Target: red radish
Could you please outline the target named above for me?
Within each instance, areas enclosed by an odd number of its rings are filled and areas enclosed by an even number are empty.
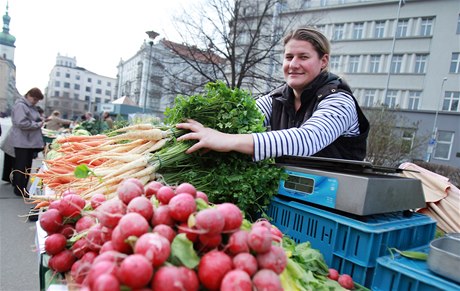
[[[232,268],[232,259],[228,255],[223,252],[217,250],[213,250],[203,255],[198,266],[198,277],[200,281],[204,287],[210,290],[217,290],[221,287],[221,283],[224,277]]]
[[[207,203],[209,203],[209,200],[207,194],[201,191],[197,191],[196,194],[196,198],[200,198],[204,200]]]
[[[249,232],[244,230],[238,230],[230,235],[226,248],[227,248],[227,251],[234,255],[240,253],[245,252],[249,252],[249,248],[248,241]]]
[[[115,250],[115,247],[114,249],[113,244],[111,240],[110,240],[108,241],[107,241],[102,245],[100,250],[99,252],[100,254],[106,252],[110,250]]]
[[[102,275],[96,278],[95,279],[93,284],[92,291],[108,291],[119,290],[120,288],[120,283],[117,278],[114,275],[110,274],[102,274]]]
[[[160,202],[161,203],[165,205],[169,203],[170,199],[175,196],[175,192],[173,188],[169,186],[163,186],[157,190],[156,197]]]
[[[347,274],[341,274],[337,280],[340,285],[344,288],[350,290],[351,290],[354,288],[354,284],[353,280],[351,276]]]
[[[67,240],[65,236],[63,234],[59,233],[56,233],[49,235],[45,240],[44,248],[47,254],[50,255],[54,255],[62,251],[66,248],[66,244]]]
[[[329,268],[328,277],[329,279],[337,281],[339,277],[339,273],[336,269],[332,268]]]
[[[90,268],[88,272],[84,283],[86,283],[90,288],[92,291],[95,282],[97,278],[104,274],[110,274],[116,276],[117,276],[118,268],[116,264],[116,263],[110,261],[104,260],[105,261],[94,262],[94,263]]]
[[[84,215],[86,216],[82,216],[75,224],[75,229],[77,232],[81,232],[88,229],[93,225],[96,223],[95,218],[91,217],[92,216]]]
[[[63,223],[63,219],[61,214],[60,213],[57,209],[48,209],[48,210],[40,214],[39,219],[40,225],[44,231],[45,230],[48,234],[56,233],[59,232],[61,228]]]
[[[222,235],[219,233],[209,233],[205,234],[199,234],[198,239],[202,246],[206,248],[207,249],[211,249],[216,248],[221,244],[222,240]]]
[[[89,249],[95,251],[99,252],[100,249],[104,242],[102,230],[103,226],[100,224],[94,224],[94,225],[90,227],[86,236],[87,245]]]
[[[184,182],[184,183],[179,184],[175,189],[175,192],[176,194],[187,193],[191,195],[195,198],[197,193],[197,191],[195,187],[192,184]]]
[[[243,214],[239,208],[235,204],[231,203],[223,203],[217,205],[217,209],[221,212],[223,216],[225,221],[225,225],[223,230],[224,232],[233,231],[238,229],[241,227],[243,220]]]
[[[58,208],[59,211],[63,217],[68,217],[73,218],[77,217],[85,206],[86,202],[80,195],[76,194],[68,194],[62,198]]]
[[[93,264],[95,264],[102,261],[108,261],[116,264],[117,265],[123,261],[127,256],[126,254],[117,251],[111,250],[101,253],[94,259]]]
[[[91,206],[93,210],[97,209],[105,200],[106,202],[106,197],[105,195],[101,193],[96,193],[98,194],[95,194],[91,197],[90,202]]]
[[[180,193],[182,194],[178,194],[171,198],[168,205],[170,209],[170,216],[175,220],[180,222],[184,222],[188,220],[189,215],[196,211],[196,203],[194,197],[189,194],[185,193]]]
[[[72,189],[68,189],[64,191],[63,190],[62,195],[63,197],[67,196],[71,194],[76,194],[78,193],[74,190]]]
[[[170,209],[168,205],[159,205],[154,211],[154,213],[152,219],[151,224],[153,227],[160,224],[166,224],[164,225],[174,226],[175,222],[173,218],[171,217],[170,213]]]
[[[81,258],[85,253],[89,251],[89,249],[87,245],[86,238],[83,237],[78,240],[72,245],[71,250],[75,257],[77,258]]]
[[[52,256],[51,257],[49,261],[49,267],[56,271],[57,272],[63,273],[69,271],[76,260],[76,258],[70,250],[66,249]]]
[[[252,291],[252,282],[250,277],[245,271],[239,270],[232,270],[227,273],[223,278],[220,290],[223,291],[232,291],[236,290],[243,291]]]
[[[153,229],[152,232],[157,233],[165,237],[166,238],[172,243],[176,235],[176,234],[175,230],[171,227],[167,225],[163,224],[158,224],[160,225],[156,225]]]
[[[278,242],[282,242],[281,241],[283,237],[283,234],[276,226],[272,225],[272,228],[271,226],[270,230],[273,236],[273,240]]]
[[[179,224],[178,231],[178,233],[185,233],[188,240],[189,240],[192,242],[197,242],[198,240],[198,233],[196,233],[196,229],[194,228],[189,228],[187,222],[182,222],[184,223]]]
[[[112,237],[111,240],[113,248],[117,251],[122,253],[129,254],[133,252],[132,248],[129,244],[125,242],[126,237],[124,237],[119,226],[115,227],[112,233]]]
[[[272,236],[271,232],[268,227],[260,226],[253,226],[248,236],[248,244],[251,250],[255,251],[257,253],[264,253],[269,251],[271,247],[272,243]]]
[[[239,269],[244,271],[249,274],[248,275],[252,277],[257,271],[258,270],[258,266],[257,259],[251,254],[247,252],[245,253],[240,253],[233,257],[233,261],[234,269]]]
[[[92,251],[89,251],[83,255],[80,260],[81,262],[92,263],[93,263],[93,262],[98,255],[97,253]]]
[[[254,223],[252,227],[264,226],[265,227],[269,229],[271,229],[272,225],[268,220],[264,219],[260,219],[258,220]]]
[[[152,265],[148,259],[142,255],[138,254],[133,254],[124,259],[119,268],[118,275],[122,284],[126,285],[131,288],[141,288],[147,285],[150,281],[153,275],[153,269]]]
[[[154,209],[153,205],[149,199],[144,196],[139,196],[131,200],[127,206],[127,213],[134,212],[136,212],[142,215],[146,220],[150,222],[153,216],[154,210]]]
[[[59,199],[60,200],[55,200],[51,201],[49,207],[48,205],[48,210],[53,209],[54,209],[58,210],[59,208],[58,209],[61,200]]]
[[[144,188],[145,196],[148,198],[152,198],[150,197],[155,196],[159,188],[160,188],[164,185],[160,182],[156,181],[152,181],[145,185]]]
[[[117,227],[120,228],[120,232],[124,240],[130,236],[134,236],[139,237],[145,233],[149,232],[149,224],[147,220],[140,214],[136,212],[132,212],[124,215],[120,220]]]
[[[143,191],[145,186],[142,181],[136,178],[128,178],[124,180],[123,179],[122,183],[126,182],[129,183],[133,183],[137,185],[138,187],[142,189],[142,193],[144,193],[144,191]]]
[[[171,248],[169,240],[157,233],[144,233],[136,242],[134,249],[134,253],[144,255],[151,263],[154,267],[158,267],[162,265],[168,258],[171,252]]]
[[[253,277],[252,279],[253,285],[255,288],[255,290],[262,290],[279,291],[283,291],[283,290],[279,276],[274,272],[272,270],[266,269],[260,269]]]
[[[224,228],[225,222],[224,217],[219,209],[215,208],[208,208],[200,211],[196,214],[195,219],[195,227],[199,230],[205,231],[205,233],[214,234],[220,234]]]
[[[156,272],[153,278],[151,286],[153,290],[160,291],[195,291],[199,290],[199,282],[196,273],[192,270],[188,269],[184,267],[179,267],[170,265],[166,265],[159,268]]]
[[[118,223],[121,218],[126,212],[126,206],[121,200],[115,199],[110,199],[100,205],[96,210],[96,216],[101,224],[109,228],[114,228]]]
[[[283,248],[279,246],[272,245],[270,250],[264,253],[258,254],[256,258],[260,269],[269,269],[280,275],[285,268],[287,264],[287,258]]]
[[[59,233],[63,234],[67,239],[71,238],[75,233],[76,231],[74,225],[73,225],[69,223],[64,225],[63,225]]]
[[[79,260],[75,261],[71,268],[70,272],[73,280],[78,284],[82,284],[91,266],[91,264],[87,262],[83,262]]]
[[[127,205],[133,198],[143,195],[144,190],[143,186],[141,189],[137,183],[133,181],[128,179],[121,182],[118,186],[116,191],[119,199],[125,204]]]

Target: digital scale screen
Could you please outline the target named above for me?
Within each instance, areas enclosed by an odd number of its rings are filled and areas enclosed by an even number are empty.
[[[306,194],[312,194],[314,190],[315,180],[310,178],[289,175],[288,179],[284,181],[284,186],[285,188],[293,190],[302,192]]]
[[[285,196],[333,208],[335,208],[336,196],[338,189],[338,180],[335,178],[298,171],[287,170],[285,170],[288,175],[286,179],[281,179],[278,192],[279,195]]]

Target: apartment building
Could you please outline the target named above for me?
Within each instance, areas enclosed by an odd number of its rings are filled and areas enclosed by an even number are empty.
[[[284,0],[278,2],[273,33],[278,33],[289,21],[293,21],[292,27],[313,25],[323,32],[331,41],[332,51],[330,58],[330,70],[346,79],[352,88],[361,106],[369,108],[384,106],[401,114],[410,121],[418,123],[418,128],[413,128],[412,140],[416,137],[427,137],[426,151],[416,158],[446,165],[460,167],[460,1],[455,0]],[[277,49],[278,62],[282,62],[282,46]],[[280,65],[274,72],[281,77],[282,73]]]
[[[54,110],[59,110],[64,118],[75,119],[88,111],[98,115],[97,111],[101,104],[106,104],[112,102],[115,91],[116,78],[113,78],[97,74],[77,65],[76,57],[63,56],[58,53],[55,64],[50,73],[48,85],[45,90],[45,98],[44,102],[45,110],[45,114],[49,114]]]

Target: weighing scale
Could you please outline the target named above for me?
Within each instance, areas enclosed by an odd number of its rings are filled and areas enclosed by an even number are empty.
[[[395,175],[407,170],[387,167],[375,166],[368,162],[328,158],[308,157],[284,156],[276,160],[277,164],[283,167],[288,177],[280,180],[278,195],[302,202],[311,203],[344,212],[361,216],[409,210],[426,207],[422,185],[420,180]]]

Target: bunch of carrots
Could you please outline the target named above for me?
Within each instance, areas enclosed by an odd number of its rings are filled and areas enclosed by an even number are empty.
[[[137,178],[145,184],[150,181],[155,179],[156,172],[162,167],[185,158],[188,145],[180,142],[168,143],[182,132],[172,128],[163,128],[148,124],[137,124],[112,131],[110,135],[76,136],[72,135],[57,138],[55,141],[57,150],[60,154],[58,158],[44,160],[45,168],[38,172],[29,175],[41,179],[44,186],[52,191],[55,195],[29,195],[33,203],[41,206],[46,206],[46,201],[60,199],[66,191],[72,191],[89,200],[94,194],[101,193],[110,198],[115,195],[118,184],[125,178]]]

